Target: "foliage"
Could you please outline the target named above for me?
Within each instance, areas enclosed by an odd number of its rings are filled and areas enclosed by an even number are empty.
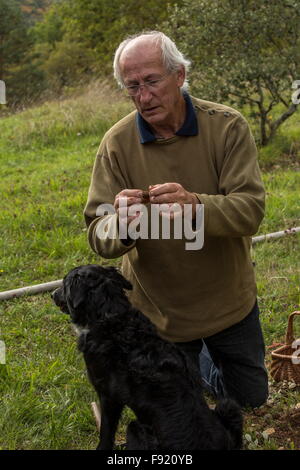
[[[0,0],[0,11],[5,13],[0,15],[0,79],[6,80],[8,70],[10,65],[20,61],[23,53],[26,41],[25,26],[24,19],[16,0]]]
[[[63,20],[60,12],[59,3],[53,2],[43,15],[42,19],[34,24],[31,30],[31,34],[35,43],[38,44],[44,43],[49,44],[52,48],[57,41],[61,41],[63,36],[62,26],[63,24]]]
[[[69,42],[63,39],[61,42],[57,43],[55,49],[52,50],[48,57],[44,62],[41,67],[45,72],[48,83],[53,90],[59,91],[65,87],[88,79],[88,75],[91,75],[92,58],[89,50],[86,50],[82,44],[75,42]]]
[[[34,52],[32,50],[33,43],[29,28],[32,20],[28,17],[29,11],[23,11],[19,0],[0,0],[0,11],[5,12],[0,17],[0,79],[4,80],[6,84],[8,106],[12,107],[27,103],[38,96],[44,88],[43,77],[43,72],[38,68],[39,63]],[[40,0],[35,0],[38,6]]]
[[[280,0],[273,2],[266,0],[212,0],[208,2],[204,0],[184,0],[182,8],[170,9],[170,20],[165,27],[180,47],[193,62],[193,71],[191,75],[192,91],[205,99],[213,101],[227,101],[240,108],[247,104],[251,107],[252,118],[259,122],[261,144],[265,145],[275,134],[279,126],[297,110],[297,104],[291,103],[292,83],[300,77],[300,0]],[[281,102],[285,109],[278,117],[272,116],[274,107]]]
[[[4,39],[0,42],[0,71],[5,68],[6,72],[4,77],[7,86],[8,106],[13,107],[21,104],[27,104],[32,100],[49,98],[62,92],[64,88],[88,81],[93,77],[99,76],[106,77],[112,75],[112,63],[114,51],[118,44],[125,36],[147,29],[155,29],[168,15],[167,5],[174,4],[176,0],[150,0],[146,2],[137,2],[133,0],[0,0],[0,8],[6,12],[0,25],[0,40],[2,35]],[[180,5],[182,0],[177,1]]]
[[[77,42],[78,41],[94,54],[94,64],[95,70],[111,74],[113,54],[118,44],[126,37],[131,34],[137,33],[146,29],[153,29],[166,19],[168,11],[167,8],[169,4],[175,4],[174,0],[149,0],[146,2],[136,2],[136,0],[67,0],[61,5],[64,19],[64,28],[68,39]],[[177,3],[181,3],[182,0],[178,0]]]
[[[16,0],[19,5],[28,25],[33,25],[36,21],[41,20],[41,19],[46,10],[49,6],[50,5],[52,0]]]

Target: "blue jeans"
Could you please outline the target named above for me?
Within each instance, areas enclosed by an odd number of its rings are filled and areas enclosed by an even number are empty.
[[[259,318],[259,309],[256,302],[250,313],[240,322],[212,336],[186,343],[175,343],[188,354],[200,370],[204,389],[216,398],[229,397],[234,399],[243,407],[249,406],[253,408],[260,406],[268,399],[268,377],[264,362],[265,354],[265,346]]]

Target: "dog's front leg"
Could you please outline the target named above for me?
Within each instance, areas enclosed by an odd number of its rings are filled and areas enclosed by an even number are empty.
[[[112,450],[114,445],[114,440],[116,431],[121,414],[122,413],[123,405],[105,396],[100,397],[101,418],[100,437],[100,441],[97,450]]]

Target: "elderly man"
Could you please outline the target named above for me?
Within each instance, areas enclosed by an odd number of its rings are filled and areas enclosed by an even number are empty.
[[[186,90],[186,76],[189,64],[171,40],[161,32],[150,32],[131,37],[121,43],[115,54],[114,69],[116,79],[131,97],[136,110],[114,125],[103,137],[95,162],[85,213],[90,247],[104,258],[123,257],[122,272],[133,284],[131,302],[153,321],[161,336],[179,345],[194,359],[201,370],[204,385],[216,396],[231,396],[243,406],[259,407],[266,399],[268,391],[267,373],[264,364],[264,345],[256,299],[256,284],[250,253],[251,237],[257,230],[264,214],[264,191],[259,172],[255,144],[247,123],[240,113],[226,106],[191,97]],[[190,207],[194,220],[200,203],[204,205],[204,244],[201,249],[187,250],[184,239],[159,237],[139,238],[119,235],[139,216],[129,211],[133,206],[147,202],[149,207],[159,204],[177,204],[181,207]],[[114,204],[115,212],[104,215],[97,209],[104,204]]]

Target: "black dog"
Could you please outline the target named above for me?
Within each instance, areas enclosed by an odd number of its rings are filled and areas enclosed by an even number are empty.
[[[130,407],[134,412],[137,419],[129,424],[127,432],[127,449],[133,450],[140,449],[156,450],[239,449],[242,445],[242,416],[239,406],[229,399],[221,401],[214,411],[209,408],[203,397],[199,373],[185,353],[175,345],[160,338],[151,322],[140,312],[132,307],[123,290],[132,288],[131,284],[113,267],[106,268],[96,265],[88,265],[75,268],[64,277],[63,286],[52,294],[55,303],[66,313],[70,314],[72,321],[81,332],[79,338],[79,350],[83,353],[90,380],[98,394],[101,407],[101,425],[99,449],[113,449],[115,432],[124,406]]]

